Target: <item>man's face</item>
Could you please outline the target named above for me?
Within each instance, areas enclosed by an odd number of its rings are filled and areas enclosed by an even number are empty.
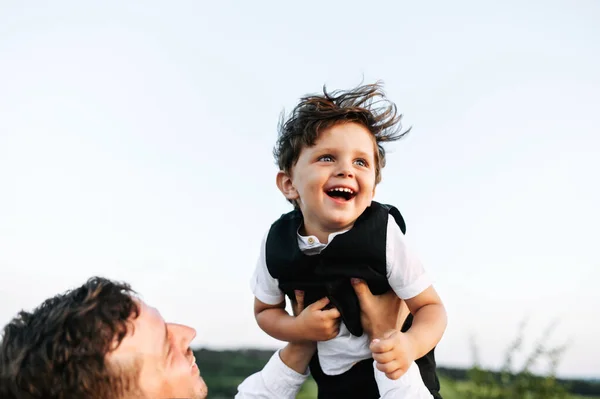
[[[323,130],[313,146],[304,148],[292,170],[287,184],[291,190],[287,193],[283,190],[287,198],[297,201],[303,214],[306,232],[310,234],[329,233],[352,227],[355,221],[371,203],[375,189],[375,143],[371,133],[362,125],[355,123],[341,123]]]
[[[140,315],[132,321],[133,326],[130,330],[117,349],[108,355],[109,360],[127,363],[139,362],[141,367],[138,385],[146,397],[153,398],[180,398],[203,399],[207,397],[207,387],[196,365],[194,356],[189,346],[196,333],[194,329],[183,325],[166,323],[158,311],[139,300],[140,308]]]

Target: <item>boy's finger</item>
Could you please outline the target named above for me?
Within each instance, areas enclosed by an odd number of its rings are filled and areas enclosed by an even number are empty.
[[[325,317],[333,319],[341,317],[341,315],[338,309],[334,307],[323,311]]]
[[[395,360],[395,356],[394,351],[386,351],[388,352],[377,353],[373,353],[372,355],[374,360],[378,362],[378,363],[385,364]]]
[[[402,369],[399,369],[391,373],[386,373],[386,375],[389,379],[393,380],[397,380],[398,379],[403,375],[405,374],[406,370]]]
[[[394,348],[394,344],[392,340],[390,339],[375,339],[371,342],[370,346],[370,350],[375,354],[376,353],[382,353],[387,352],[393,349]]]
[[[319,299],[320,300],[314,302],[313,304],[309,305],[309,308],[316,310],[320,310],[322,309],[329,304],[330,301],[328,297],[326,297]]]
[[[401,368],[399,364],[396,362],[389,362],[391,363],[383,364],[377,363],[376,368],[377,366],[377,369],[383,372],[390,378],[390,375],[396,377],[391,379],[398,379],[401,375],[405,373],[405,370]]]

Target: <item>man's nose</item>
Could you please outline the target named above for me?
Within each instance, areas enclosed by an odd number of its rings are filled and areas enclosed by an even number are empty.
[[[189,348],[191,341],[195,338],[196,334],[196,330],[194,328],[184,325],[174,323],[170,323],[169,328],[174,338],[175,344],[185,351]]]

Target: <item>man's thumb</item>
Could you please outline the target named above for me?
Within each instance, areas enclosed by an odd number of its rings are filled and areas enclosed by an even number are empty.
[[[399,332],[395,330],[388,330],[388,331],[384,333],[382,339],[388,339],[395,335],[395,334]]]
[[[364,297],[364,295],[371,294],[370,290],[368,286],[365,281],[357,278],[352,278],[351,281],[352,287],[354,288],[356,295],[360,298]]]

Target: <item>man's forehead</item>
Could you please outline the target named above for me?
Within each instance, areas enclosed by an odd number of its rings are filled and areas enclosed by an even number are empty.
[[[129,322],[127,333],[117,348],[111,353],[115,355],[124,354],[131,352],[141,353],[147,350],[151,350],[156,343],[164,334],[164,328],[165,322],[157,309],[147,304],[140,299],[135,299],[139,307],[139,313],[137,317],[132,316]]]
[[[156,308],[149,305],[140,299],[135,299],[139,307],[139,313],[136,318],[131,320],[137,330],[137,326],[154,328],[158,327],[162,327],[165,323],[160,312]],[[131,332],[135,334],[135,330]]]

